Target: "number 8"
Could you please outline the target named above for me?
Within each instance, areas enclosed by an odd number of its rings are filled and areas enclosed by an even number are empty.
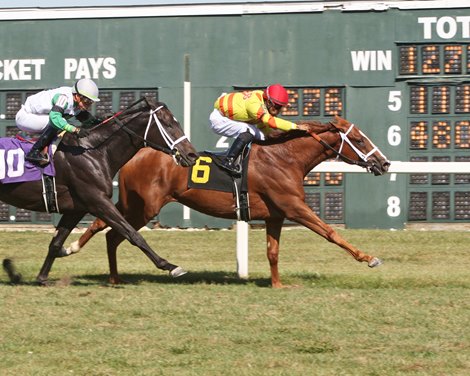
[[[388,206],[387,209],[387,214],[391,217],[397,217],[399,216],[401,212],[400,205],[400,198],[396,196],[390,196],[387,201]]]

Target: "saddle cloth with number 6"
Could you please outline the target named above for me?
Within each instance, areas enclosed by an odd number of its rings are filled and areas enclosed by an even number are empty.
[[[203,152],[200,152],[200,156],[195,165],[189,169],[188,184],[188,188],[203,189],[213,190],[225,192],[233,192],[234,179],[228,172],[219,166],[225,156],[207,151]],[[248,169],[248,157],[245,157],[242,163],[243,167],[242,172],[243,177],[242,181],[241,192],[247,192],[247,181],[246,177]]]

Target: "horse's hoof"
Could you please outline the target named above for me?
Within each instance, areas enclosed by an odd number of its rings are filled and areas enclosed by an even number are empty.
[[[38,278],[36,279],[36,283],[39,287],[40,286],[46,287],[50,285],[50,284],[47,279]]]
[[[182,268],[178,266],[179,267],[177,267],[170,271],[170,276],[173,276],[171,277],[176,278],[184,275],[187,274],[187,271],[186,271]]]
[[[62,249],[59,253],[62,255],[57,257],[64,257],[77,253],[81,250],[81,248],[78,241],[76,241],[72,243],[71,244],[68,248],[62,248]]]
[[[368,265],[371,269],[372,268],[379,266],[383,264],[383,261],[378,258],[375,257],[369,261]]]
[[[56,255],[57,259],[58,258],[66,257],[72,254],[72,252],[67,249],[63,247],[58,251],[58,253]]]

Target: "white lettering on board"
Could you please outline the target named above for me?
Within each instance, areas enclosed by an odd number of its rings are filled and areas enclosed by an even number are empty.
[[[457,17],[446,16],[442,17],[418,17],[418,24],[423,24],[423,39],[432,39],[434,34],[443,39],[451,39],[455,37],[460,38],[470,38],[470,16],[459,16]]]
[[[45,59],[12,59],[10,60],[0,60],[0,80],[10,81],[25,80],[41,80],[42,67],[45,63]]]
[[[362,50],[358,51],[351,51],[352,65],[354,71],[375,71],[392,70],[392,51],[390,50],[383,51],[383,50]]]
[[[73,58],[66,58],[64,61],[64,77],[66,80],[71,79],[78,79],[85,78],[98,79],[101,77],[108,79],[113,79],[116,75],[116,60],[112,57],[101,57],[97,58],[81,58],[77,59]]]

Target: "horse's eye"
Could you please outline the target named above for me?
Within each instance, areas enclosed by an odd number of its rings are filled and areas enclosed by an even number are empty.
[[[364,138],[362,138],[357,141],[358,146],[362,147],[366,145],[365,144]]]

